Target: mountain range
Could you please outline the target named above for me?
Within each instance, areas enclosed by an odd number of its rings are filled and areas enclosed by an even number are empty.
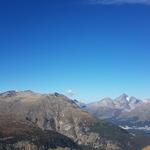
[[[140,100],[133,97],[128,98],[128,96],[124,94],[113,100],[109,98],[105,98],[98,102],[86,105],[76,100],[71,99],[62,94],[56,92],[54,93],[43,94],[34,92],[29,90],[24,91],[7,91],[0,94],[0,150],[50,150],[54,149],[59,150],[132,150],[141,150],[141,148],[149,144],[150,138],[140,137],[129,132],[122,127],[114,118],[128,118],[128,114],[133,114],[134,118],[134,111],[140,107],[143,107],[144,114],[146,109],[148,109],[149,102],[144,102]],[[142,121],[147,120],[148,115],[143,117],[141,114],[141,109],[137,112],[141,115],[138,119]]]
[[[0,94],[0,150],[23,150],[21,149],[30,150],[48,150],[52,149],[85,150],[131,150],[139,150],[143,146],[147,146],[136,142],[136,137],[131,134],[127,131],[111,123],[106,122],[95,117],[86,111],[80,108],[76,103],[76,102],[63,95],[58,93],[44,94],[36,93],[32,91],[28,90],[26,91],[8,91]],[[109,105],[112,105],[109,99],[108,101]]]
[[[146,132],[150,131],[150,101],[149,99],[143,100],[141,100],[135,97],[130,97],[126,94],[123,94],[118,97],[114,99],[112,99],[108,97],[104,98],[101,100],[97,102],[91,103],[86,105],[84,108],[86,110],[95,116],[101,119],[103,119],[121,126],[126,129],[136,129],[145,130]]]

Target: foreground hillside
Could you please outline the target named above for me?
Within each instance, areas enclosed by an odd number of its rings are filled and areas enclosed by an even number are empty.
[[[26,121],[20,120],[16,120],[18,119],[14,117],[9,115],[0,115],[0,150],[40,150],[55,149],[59,148],[63,149],[67,148],[68,150],[71,149],[80,149],[72,140],[54,131],[44,131],[39,128],[33,123]]]
[[[137,150],[141,149],[136,147],[135,148],[134,137],[124,130],[114,125],[99,120],[90,115],[88,112],[82,110],[71,100],[63,95],[58,93],[48,94],[41,94],[30,91],[14,92],[16,91],[8,91],[0,94],[0,113],[1,119],[0,126],[1,140],[8,142],[7,146],[14,147],[14,140],[15,142],[15,146],[25,145],[34,146],[40,145],[41,147],[46,146],[45,150],[49,147],[53,145],[59,147],[70,147],[72,145],[71,149],[80,149],[75,143],[83,147],[81,149],[89,149],[120,150],[130,150],[132,149]],[[61,140],[62,135],[65,135],[64,139],[65,141]],[[7,119],[10,117],[15,119]],[[15,137],[13,141],[11,137]],[[5,147],[5,143],[1,146]],[[4,117],[8,115],[9,117]],[[9,125],[9,120],[11,121]],[[28,125],[29,122],[31,125]],[[57,134],[60,133],[60,136]]]
[[[142,149],[143,150],[150,150],[150,146],[148,146]]]

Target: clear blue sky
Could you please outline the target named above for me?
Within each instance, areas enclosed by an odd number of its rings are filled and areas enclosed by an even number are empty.
[[[142,4],[130,3],[126,0],[127,3],[118,4],[116,0],[115,3],[109,4],[102,4],[101,0],[97,1],[76,0],[0,0],[0,91],[3,91],[13,89],[29,89],[42,92],[50,92],[57,91],[65,94],[69,89],[76,93],[76,97],[90,101],[98,100],[102,97],[106,96],[115,97],[122,93],[125,93],[136,96],[141,98],[150,97],[150,5],[146,4]]]

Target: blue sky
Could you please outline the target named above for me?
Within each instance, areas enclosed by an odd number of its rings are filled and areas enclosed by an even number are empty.
[[[122,93],[136,96],[141,98],[150,97],[150,11],[149,0],[99,0],[32,0],[1,0],[0,3],[0,91],[15,89],[23,90],[28,89],[43,92],[52,92],[57,91],[63,93],[74,93],[74,98],[77,98],[88,101],[94,101],[106,96],[115,97]]]

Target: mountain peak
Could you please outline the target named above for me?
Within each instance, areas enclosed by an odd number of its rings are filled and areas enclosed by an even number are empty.
[[[140,100],[135,97],[131,96],[129,100],[129,102],[137,102],[142,101]]]
[[[98,102],[98,105],[102,107],[111,107],[109,108],[114,107],[114,103],[112,99],[108,97],[106,97],[104,98]]]
[[[0,93],[0,96],[5,97],[9,97],[16,96],[17,92],[15,90],[11,90],[9,91],[5,91],[7,92]]]
[[[29,93],[35,93],[31,90],[25,90],[22,92]]]
[[[123,93],[123,94],[118,97],[114,100],[116,107],[121,108],[125,109],[123,108],[128,109],[129,109],[129,103],[128,99],[129,101],[128,95]]]
[[[109,97],[104,97],[101,101],[105,100],[106,101],[111,101],[113,100]]]
[[[127,97],[129,96],[125,93],[124,93],[119,96],[121,97]]]
[[[123,101],[127,100],[129,96],[127,94],[123,93],[123,94],[116,98],[115,100],[119,101]]]

